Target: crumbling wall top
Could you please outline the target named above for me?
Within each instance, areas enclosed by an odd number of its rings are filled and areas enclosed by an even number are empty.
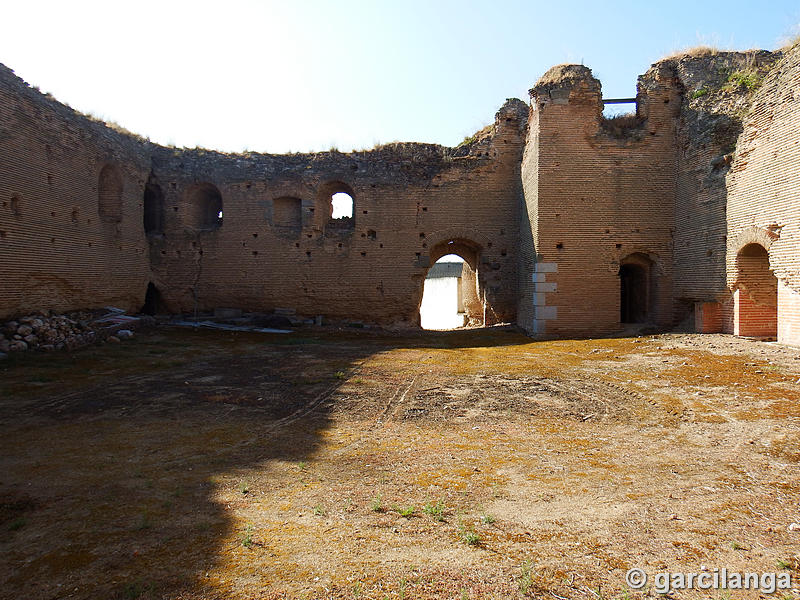
[[[582,65],[572,64],[562,64],[550,68],[537,82],[533,88],[529,90],[530,96],[542,99],[551,99],[555,101],[574,99],[576,95],[595,98],[601,98],[601,84],[593,75],[591,69]]]

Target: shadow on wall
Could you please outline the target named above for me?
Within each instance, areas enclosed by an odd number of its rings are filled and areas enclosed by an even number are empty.
[[[49,355],[46,362],[39,356],[14,355],[0,366],[0,422],[4,423],[0,454],[3,458],[3,480],[0,484],[0,516],[5,532],[0,577],[5,596],[35,599],[61,597],[66,591],[82,598],[192,598],[225,597],[233,592],[232,583],[208,577],[217,568],[225,570],[230,553],[250,552],[247,527],[233,519],[232,502],[239,514],[260,510],[257,490],[306,477],[304,464],[311,464],[331,423],[331,411],[351,398],[338,392],[355,367],[370,355],[399,347],[469,348],[530,342],[517,334],[477,330],[396,338],[338,333],[333,338],[176,330],[139,336],[127,344],[90,348],[74,354]],[[273,571],[258,576],[281,584],[287,563],[276,558]],[[252,534],[253,551],[266,541]]]

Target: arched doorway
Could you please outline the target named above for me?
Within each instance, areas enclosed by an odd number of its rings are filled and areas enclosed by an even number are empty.
[[[478,270],[480,246],[468,240],[453,238],[435,244],[430,251],[431,265],[424,280],[421,301],[419,306],[420,324],[424,329],[451,329],[468,325],[484,325],[486,320],[483,294],[481,288]]]
[[[654,319],[654,280],[652,276],[652,262],[645,254],[635,253],[624,258],[620,263],[619,275],[620,281],[620,322],[626,324],[631,323],[645,323]]]
[[[757,337],[769,337],[773,338],[777,336],[777,279],[770,268],[768,251],[759,243],[749,243],[738,252],[736,258],[737,277],[734,293],[734,335]]]
[[[431,266],[424,281],[422,301],[420,307],[420,324],[423,329],[435,330],[454,329],[465,325],[465,315],[463,278],[465,267],[464,259],[456,254],[449,254],[444,256]]]
[[[144,304],[140,312],[144,314],[151,315],[162,314],[166,312],[160,291],[152,282],[149,282],[146,290]]]

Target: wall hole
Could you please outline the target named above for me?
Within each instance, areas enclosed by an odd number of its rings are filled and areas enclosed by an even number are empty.
[[[192,228],[203,231],[211,231],[221,228],[223,221],[223,200],[219,189],[211,183],[202,183],[191,187],[187,191],[186,198],[189,211],[189,224]]]

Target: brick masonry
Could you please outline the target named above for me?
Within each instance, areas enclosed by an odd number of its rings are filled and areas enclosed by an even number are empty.
[[[133,311],[142,308],[149,283],[160,292],[163,307],[174,312],[231,307],[261,311],[290,308],[303,315],[411,326],[418,325],[423,282],[429,266],[444,254],[457,253],[465,259],[465,302],[471,323],[516,322],[530,334],[540,336],[604,335],[623,329],[629,319],[667,328],[681,322],[700,331],[725,331],[746,335],[777,335],[779,340],[800,345],[800,46],[783,51],[672,57],[656,64],[639,79],[635,116],[616,120],[603,119],[601,86],[588,68],[577,65],[554,66],[531,90],[530,105],[511,99],[498,111],[493,124],[457,149],[428,144],[392,144],[361,152],[278,155],[223,153],[162,147],[88,118],[27,86],[5,67],[0,70],[0,319],[45,308],[61,311],[113,304]],[[750,69],[764,79],[757,91],[731,87],[726,75]],[[352,218],[332,219],[331,195],[345,191],[353,198]],[[756,270],[748,270],[747,258],[755,244],[764,251]]]

